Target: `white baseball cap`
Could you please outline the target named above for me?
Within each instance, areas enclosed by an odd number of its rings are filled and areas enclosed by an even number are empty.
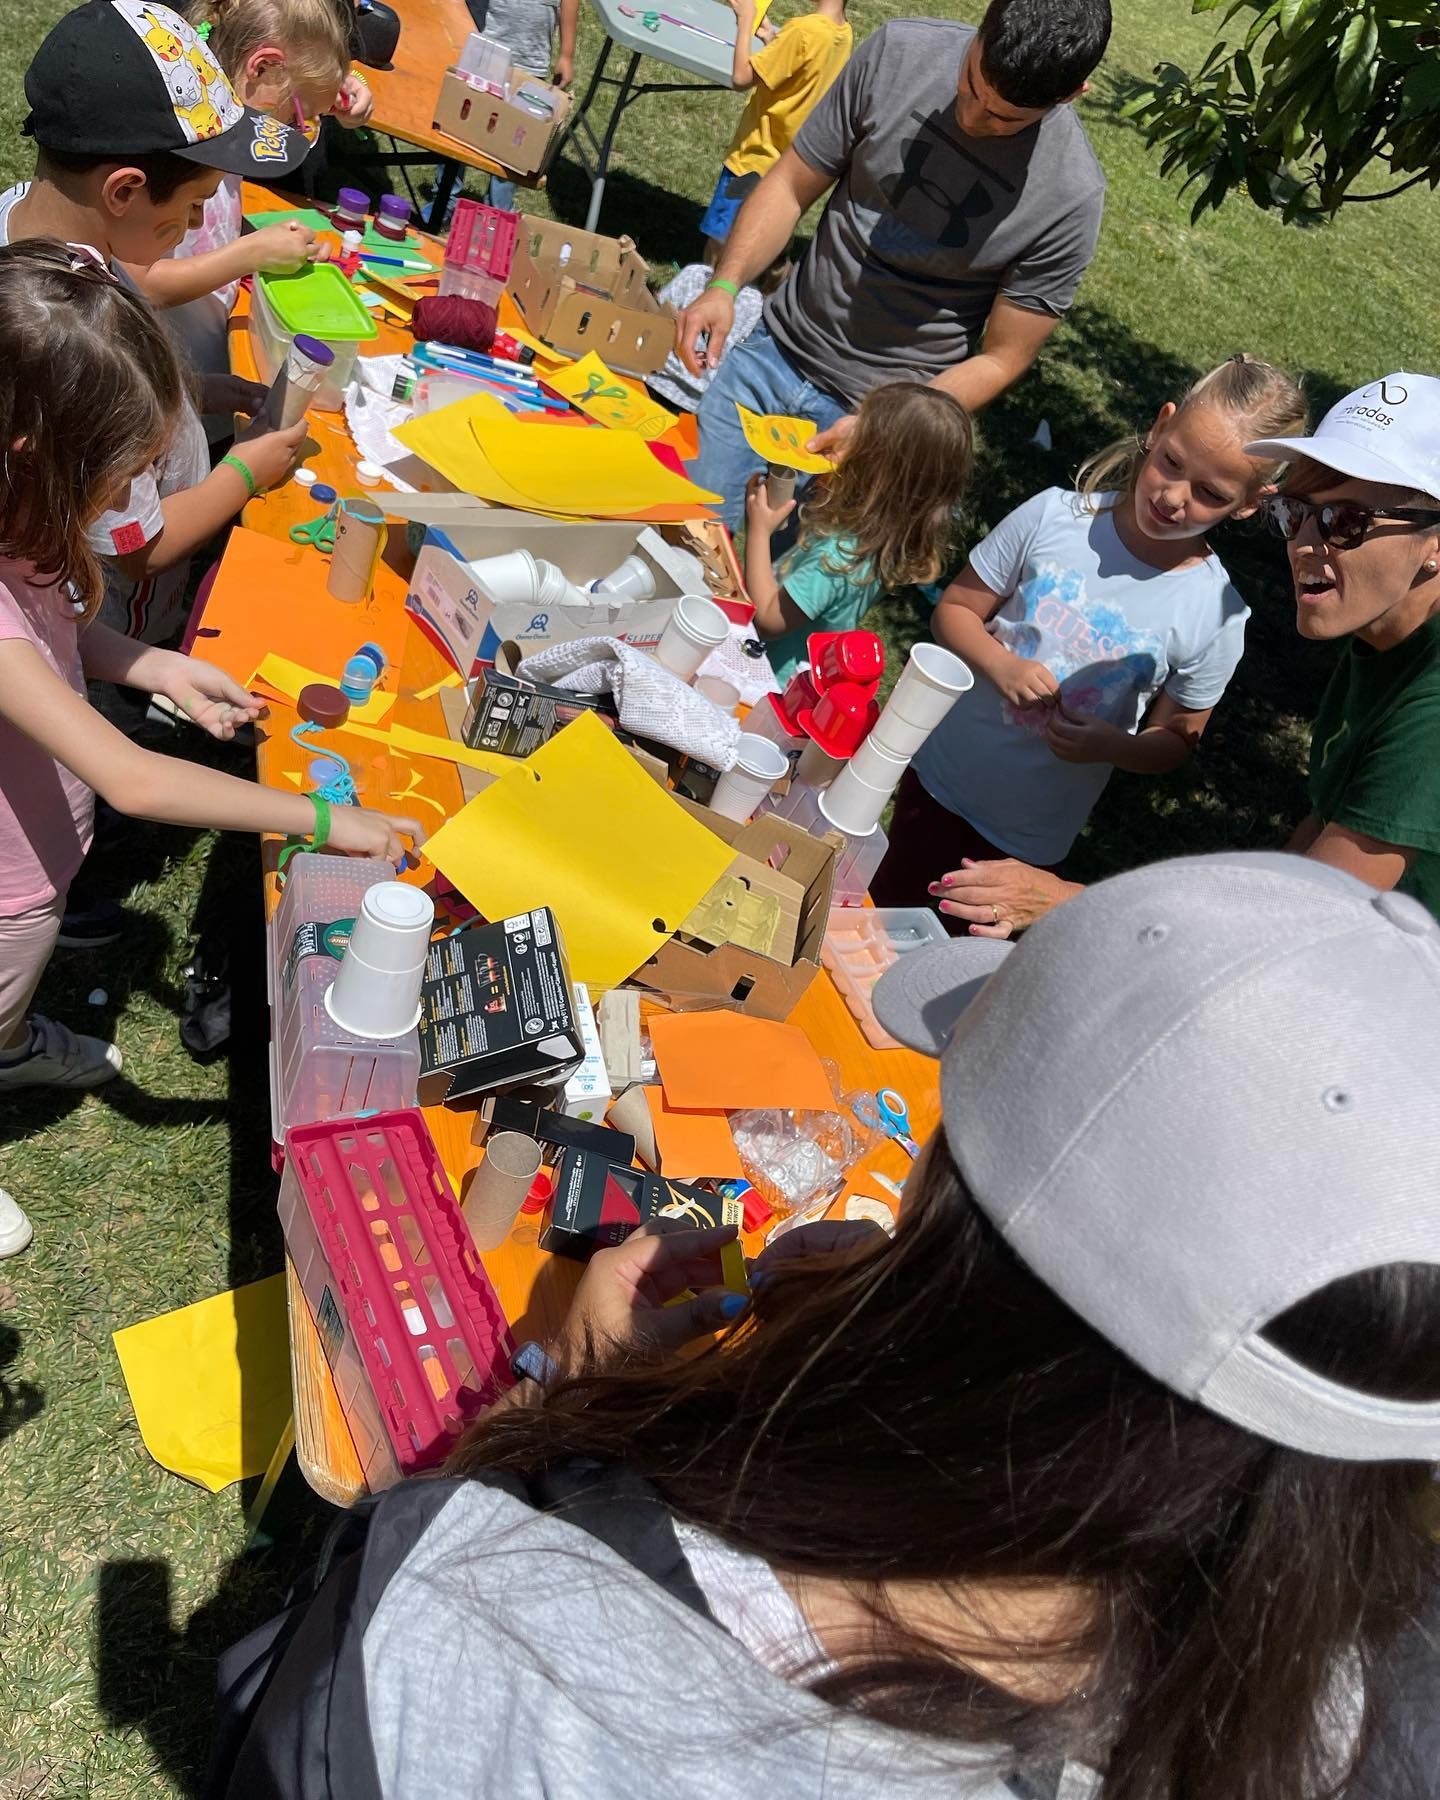
[[[975,1202],[1039,1279],[1105,1338],[1172,1390],[1266,1439],[1307,1452],[1353,1461],[1440,1459],[1440,1403],[1413,1403],[1355,1390],[1303,1366],[1263,1335],[1269,1323],[1332,1281],[1396,1261],[1440,1266],[1440,923],[1413,897],[1380,891],[1305,857],[1233,853],[1161,863],[1097,884],[1036,923],[1016,946],[970,937],[903,957],[872,993],[877,1019],[902,1043],[941,1058],[942,1129]]]
[[[1328,411],[1312,435],[1261,440],[1244,446],[1246,456],[1283,460],[1305,456],[1345,476],[1416,489],[1440,499],[1440,378],[1399,371],[1348,395]]]

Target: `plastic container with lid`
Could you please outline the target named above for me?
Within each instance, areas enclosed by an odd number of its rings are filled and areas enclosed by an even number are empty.
[[[300,335],[319,341],[333,353],[333,361],[310,401],[312,409],[342,412],[345,390],[352,378],[360,345],[375,338],[379,329],[351,285],[334,264],[314,264],[295,274],[258,273],[254,279],[254,298],[250,315],[250,328],[261,378],[271,382],[287,361],[295,338]]]
[[[353,188],[345,187],[340,189],[330,214],[334,227],[342,233],[352,229],[364,230],[369,213],[369,197],[364,191]]]
[[[389,193],[380,199],[374,216],[374,229],[380,235],[394,242],[403,242],[407,239],[412,208],[408,199]]]

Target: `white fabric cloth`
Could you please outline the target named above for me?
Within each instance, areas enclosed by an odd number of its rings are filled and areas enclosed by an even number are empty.
[[[521,677],[582,693],[610,693],[615,697],[621,727],[626,731],[673,748],[723,773],[735,764],[741,725],[644,651],[613,637],[598,636],[549,645],[524,659]]]

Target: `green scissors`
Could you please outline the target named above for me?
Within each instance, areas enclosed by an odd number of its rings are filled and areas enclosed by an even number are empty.
[[[293,542],[312,546],[323,553],[333,552],[340,503],[336,502],[323,514],[308,522],[292,526],[288,534]]]
[[[579,397],[582,401],[596,399],[613,399],[624,400],[630,397],[628,390],[618,385],[605,385],[605,377],[593,371],[588,374],[586,391]]]

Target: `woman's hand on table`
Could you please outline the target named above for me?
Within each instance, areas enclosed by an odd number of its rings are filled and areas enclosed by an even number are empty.
[[[280,431],[254,425],[236,437],[234,453],[249,470],[257,492],[277,486],[289,479],[300,457],[308,432],[307,422],[303,417],[296,425]]]
[[[201,410],[207,413],[240,413],[253,418],[263,406],[270,392],[266,385],[236,375],[216,373],[202,376],[199,381]]]
[[[347,129],[356,129],[368,124],[374,109],[374,99],[372,90],[362,78],[352,72],[345,79],[340,88],[333,111],[333,116]]]
[[[331,809],[328,843],[345,854],[382,858],[397,868],[417,860],[403,840],[408,838],[416,850],[425,840],[425,829],[416,819],[347,806],[336,806]]]
[[[209,663],[178,652],[164,652],[166,660],[156,691],[162,693],[194,724],[222,742],[232,739],[238,727],[259,717],[267,710],[264,702],[243,688],[221,669]]]
[[[971,935],[1005,939],[1030,925],[1054,907],[1082,892],[1082,884],[1071,883],[1049,872],[1010,858],[982,861],[963,859],[961,869],[941,876],[928,890],[939,902],[939,911],[968,922]]]
[[[597,1251],[585,1269],[558,1339],[550,1351],[567,1375],[605,1361],[612,1351],[631,1357],[664,1357],[699,1336],[721,1329],[745,1311],[745,1297],[721,1288],[720,1248],[738,1235],[733,1225],[695,1229],[676,1219],[653,1219],[619,1245]],[[701,1290],[691,1299],[667,1305],[688,1288]]]

